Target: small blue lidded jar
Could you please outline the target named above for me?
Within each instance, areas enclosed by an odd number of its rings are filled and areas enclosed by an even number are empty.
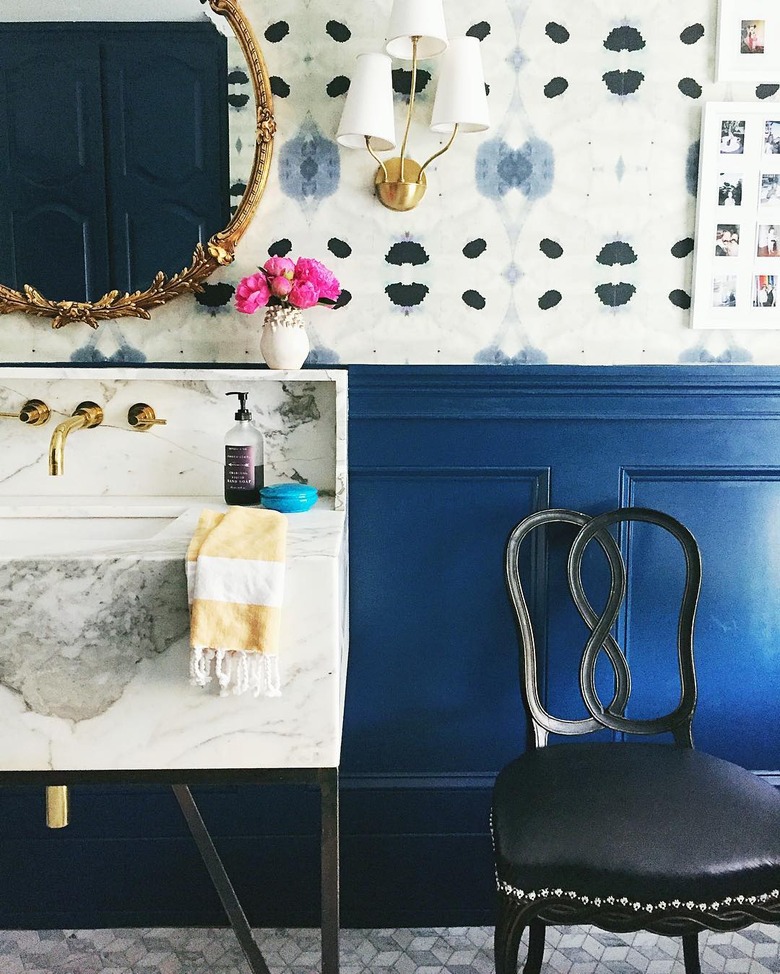
[[[261,507],[274,510],[283,513],[298,513],[308,511],[316,502],[318,495],[317,489],[310,485],[291,483],[284,483],[263,487],[260,492]]]

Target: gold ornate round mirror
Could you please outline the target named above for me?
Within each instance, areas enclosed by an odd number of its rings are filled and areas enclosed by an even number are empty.
[[[69,16],[69,0],[19,0],[18,8],[28,2],[32,16],[10,15],[14,23],[0,22],[0,70],[5,89],[0,100],[0,224],[6,255],[0,262],[0,314],[22,312],[50,319],[55,329],[76,321],[96,328],[104,320],[133,317],[149,319],[151,310],[182,294],[198,292],[215,269],[233,262],[235,248],[254,214],[268,178],[275,129],[270,82],[259,45],[238,0],[135,0],[134,15],[112,13],[107,21]],[[248,139],[235,136],[230,113],[252,110],[246,92],[236,93],[236,78],[252,91],[254,102]],[[230,156],[248,140],[252,168],[238,177],[230,169]],[[94,10],[110,9],[111,0],[89,0]],[[64,266],[74,265],[77,285],[71,288]],[[171,90],[163,89],[157,74],[171,79]],[[229,51],[244,59],[237,69]],[[88,4],[70,3],[80,13]],[[96,78],[94,96],[88,83]],[[149,10],[159,19],[150,24]]]

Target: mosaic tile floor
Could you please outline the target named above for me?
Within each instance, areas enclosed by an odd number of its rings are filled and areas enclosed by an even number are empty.
[[[249,969],[229,929],[139,929],[76,931],[0,931],[0,974],[248,974]],[[342,931],[342,974],[387,974],[493,974],[492,927],[420,929],[348,930]],[[589,928],[549,929],[543,974],[683,974],[680,941],[642,933],[620,936]],[[778,974],[780,970],[780,928],[758,925],[733,935],[710,933],[702,936],[702,967],[704,974]],[[319,968],[319,932],[315,930],[264,930],[257,935],[272,974],[314,974]]]

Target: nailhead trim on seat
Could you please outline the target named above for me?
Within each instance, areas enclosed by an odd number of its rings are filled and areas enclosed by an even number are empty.
[[[780,890],[774,888],[771,892],[758,895],[727,897],[722,900],[709,903],[697,903],[691,900],[683,901],[678,899],[653,903],[641,903],[625,897],[594,897],[558,888],[535,891],[523,891],[497,878],[497,887],[500,892],[510,896],[522,903],[528,903],[543,899],[565,899],[585,905],[592,905],[598,908],[603,905],[629,908],[638,913],[645,912],[649,914],[671,908],[678,909],[682,908],[692,912],[717,912],[735,907],[746,905],[766,904],[777,901],[780,897]]]

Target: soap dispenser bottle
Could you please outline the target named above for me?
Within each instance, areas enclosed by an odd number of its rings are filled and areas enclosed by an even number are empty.
[[[239,399],[239,408],[235,415],[236,423],[225,436],[224,495],[227,505],[251,506],[260,504],[260,490],[264,485],[264,441],[262,433],[251,423],[252,415],[245,404],[249,393],[241,392],[228,392],[228,396],[236,395]]]

